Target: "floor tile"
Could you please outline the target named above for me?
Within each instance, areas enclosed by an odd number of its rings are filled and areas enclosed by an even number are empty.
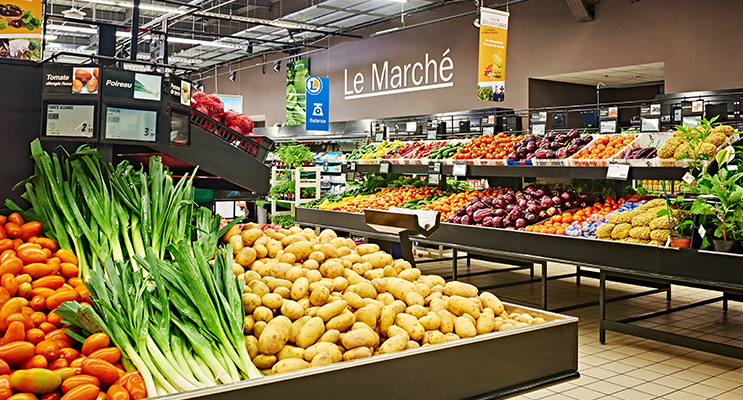
[[[672,392],[676,390],[676,389],[665,386],[652,382],[648,382],[637,386],[633,389],[640,391],[656,396],[662,396]]]
[[[581,374],[600,380],[612,377],[618,375],[618,373],[613,371],[607,370],[600,367],[596,367],[581,371]]]
[[[711,398],[727,391],[722,389],[721,389],[701,384],[696,384],[683,389],[685,391],[691,393],[697,394],[699,396],[703,398]]]
[[[625,375],[638,379],[642,379],[644,381],[651,381],[660,378],[666,375],[657,372],[648,370],[643,368],[643,369],[634,370],[627,373]]]
[[[575,399],[582,400],[594,400],[604,396],[604,394],[596,391],[581,387],[577,387],[579,388],[572,389],[561,393],[564,395]]]
[[[694,393],[692,393],[684,391],[677,391],[668,394],[662,397],[672,400],[700,400],[700,396]]]
[[[739,393],[730,392],[726,392],[724,393],[719,395],[713,398],[716,400],[740,400],[742,395]]]
[[[688,369],[688,370],[701,373],[712,376],[716,376],[721,374],[727,372],[733,368],[718,367],[712,364],[698,364]]]
[[[735,382],[731,381],[718,377],[714,377],[699,383],[728,391],[729,391],[743,387],[743,383]]]
[[[665,375],[672,374],[678,372],[683,370],[677,367],[671,366],[666,364],[658,363],[643,368],[641,369],[656,372]]]
[[[688,370],[683,370],[670,375],[671,376],[682,379],[692,382],[700,382],[709,378],[709,376],[701,373]]]
[[[594,383],[584,386],[585,388],[599,392],[605,394],[610,394],[618,392],[626,389],[626,387],[615,384],[605,381],[599,381]]]
[[[630,388],[644,383],[647,381],[641,379],[635,378],[628,375],[624,374],[620,375],[606,379],[605,382],[607,382],[622,386],[626,388]]]
[[[615,393],[611,396],[626,400],[649,400],[658,397],[647,393],[642,392],[632,389],[628,389],[623,391]]]
[[[671,376],[667,376],[660,378],[653,381],[652,382],[678,390],[680,390],[695,383],[677,377]]]
[[[626,373],[631,371],[637,369],[637,367],[625,364],[620,361],[610,363],[602,365],[601,364],[601,368],[611,371],[619,373]]]

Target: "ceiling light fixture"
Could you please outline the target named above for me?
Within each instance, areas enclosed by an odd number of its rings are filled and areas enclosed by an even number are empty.
[[[227,19],[231,20],[258,24],[261,25],[268,25],[280,28],[308,31],[314,31],[318,29],[315,26],[306,24],[277,20],[268,20],[264,19],[240,16],[232,15],[228,15],[202,11],[198,11],[192,14],[220,19]],[[103,2],[107,0],[99,0]]]
[[[401,29],[400,27],[395,27],[393,28],[392,28],[376,32],[373,33],[369,36],[371,37],[375,37],[384,35],[392,33]]]
[[[287,43],[293,44],[296,41],[293,35],[292,30],[288,30],[288,36]]]
[[[58,37],[57,35],[53,34],[46,34],[44,37],[46,41],[53,41],[57,39]]]
[[[273,68],[274,72],[278,73],[280,72],[281,62],[282,61],[278,61]]]
[[[233,71],[230,76],[229,79],[231,82],[235,82],[236,78],[236,72]]]
[[[252,54],[254,50],[253,45],[250,41],[248,41],[247,50],[246,50],[248,54]]]

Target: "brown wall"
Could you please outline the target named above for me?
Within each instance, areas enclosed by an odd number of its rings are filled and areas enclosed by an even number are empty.
[[[563,0],[533,0],[512,7],[509,36],[505,108],[524,108],[529,106],[529,79],[548,75],[665,61],[665,93],[743,88],[743,54],[734,50],[741,47],[743,30],[738,18],[743,14],[743,0],[718,0],[701,2],[693,0],[657,0],[632,3],[627,0],[604,0],[596,6],[596,21],[582,24],[574,20]],[[498,104],[481,102],[476,99],[476,72],[478,32],[472,25],[473,15],[375,38],[359,40],[331,39],[330,53],[324,51],[311,55],[313,74],[331,77],[331,121],[336,121],[435,113],[492,107]],[[455,64],[455,85],[451,88],[348,101],[343,100],[343,72],[365,69],[369,80],[370,63],[388,60],[394,65],[419,60],[425,52],[438,57],[449,47]],[[243,94],[245,114],[267,114],[267,126],[284,120],[284,67],[281,74],[274,73],[269,65],[264,76],[258,67],[238,72],[239,84],[228,82],[228,73],[219,77],[219,93]],[[472,10],[471,4],[444,8],[435,13],[419,14],[405,20],[408,25],[443,16]],[[357,32],[367,37],[370,32],[386,29],[393,25],[381,25],[369,31]],[[204,82],[210,92],[214,91],[213,78]],[[255,60],[243,62],[242,67],[259,62]]]

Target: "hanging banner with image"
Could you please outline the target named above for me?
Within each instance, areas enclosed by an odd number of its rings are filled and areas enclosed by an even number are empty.
[[[287,81],[286,82],[286,125],[301,125],[305,124],[306,104],[306,91],[305,86],[307,78],[310,74],[310,59],[303,59],[297,61],[288,63],[286,70]]]
[[[42,7],[41,0],[5,0],[0,5],[0,58],[9,58],[41,61],[41,29]]]
[[[508,23],[509,13],[482,7],[480,17],[479,57],[478,68],[478,100],[504,102],[505,97],[506,56]]]

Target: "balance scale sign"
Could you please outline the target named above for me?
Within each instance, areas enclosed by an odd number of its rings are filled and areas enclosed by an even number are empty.
[[[306,119],[306,125],[305,129],[309,131],[329,131],[329,91],[330,87],[328,78],[309,76],[306,82],[306,100],[308,105]]]

